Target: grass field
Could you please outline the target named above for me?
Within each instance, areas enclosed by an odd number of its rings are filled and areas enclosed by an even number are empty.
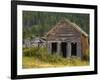
[[[75,57],[73,58],[63,58],[60,56],[56,55],[52,55],[47,52],[46,48],[39,48],[41,49],[35,48],[26,48],[28,49],[23,49],[23,52],[22,65],[23,68],[39,68],[54,67],[58,67],[73,66],[84,66],[89,65],[89,61],[87,60],[80,60],[80,59]]]

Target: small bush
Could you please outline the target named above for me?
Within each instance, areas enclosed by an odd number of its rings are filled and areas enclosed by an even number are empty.
[[[90,57],[90,53],[88,48],[86,51],[86,52],[83,57],[83,60],[89,61]]]
[[[39,48],[38,47],[35,47],[31,48],[24,48],[23,51],[23,56],[31,57],[32,56],[40,56],[38,54]]]

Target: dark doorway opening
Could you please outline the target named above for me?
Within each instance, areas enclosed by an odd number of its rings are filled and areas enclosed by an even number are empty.
[[[77,51],[77,43],[71,43],[71,56],[77,56],[77,53],[76,55]]]
[[[56,43],[52,43],[52,54],[57,52],[57,43],[55,42]]]
[[[63,57],[66,57],[67,55],[67,43],[63,42],[61,44],[61,52]]]

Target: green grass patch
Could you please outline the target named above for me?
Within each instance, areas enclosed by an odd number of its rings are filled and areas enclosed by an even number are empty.
[[[55,54],[57,53],[53,54],[48,53],[46,48],[42,48],[34,47],[32,48],[24,48],[23,51],[22,66],[24,68],[37,68],[52,67],[57,67],[72,66],[84,66],[89,65],[89,61],[88,60],[86,61],[87,60],[82,60],[76,57],[66,58],[64,58],[60,56],[59,56]]]

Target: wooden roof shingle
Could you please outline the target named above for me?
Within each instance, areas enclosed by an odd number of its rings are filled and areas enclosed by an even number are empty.
[[[47,32],[47,34],[45,35],[47,37],[48,35],[54,35],[55,34],[54,32],[56,32],[59,27],[63,27],[63,26],[61,26],[61,24],[64,24],[64,23],[66,24],[65,26],[71,25],[72,27],[74,27],[76,30],[83,34],[84,36],[88,37],[88,34],[84,31],[76,24],[68,20],[68,19],[63,19],[59,21],[49,32]],[[60,25],[60,26],[59,26]]]

